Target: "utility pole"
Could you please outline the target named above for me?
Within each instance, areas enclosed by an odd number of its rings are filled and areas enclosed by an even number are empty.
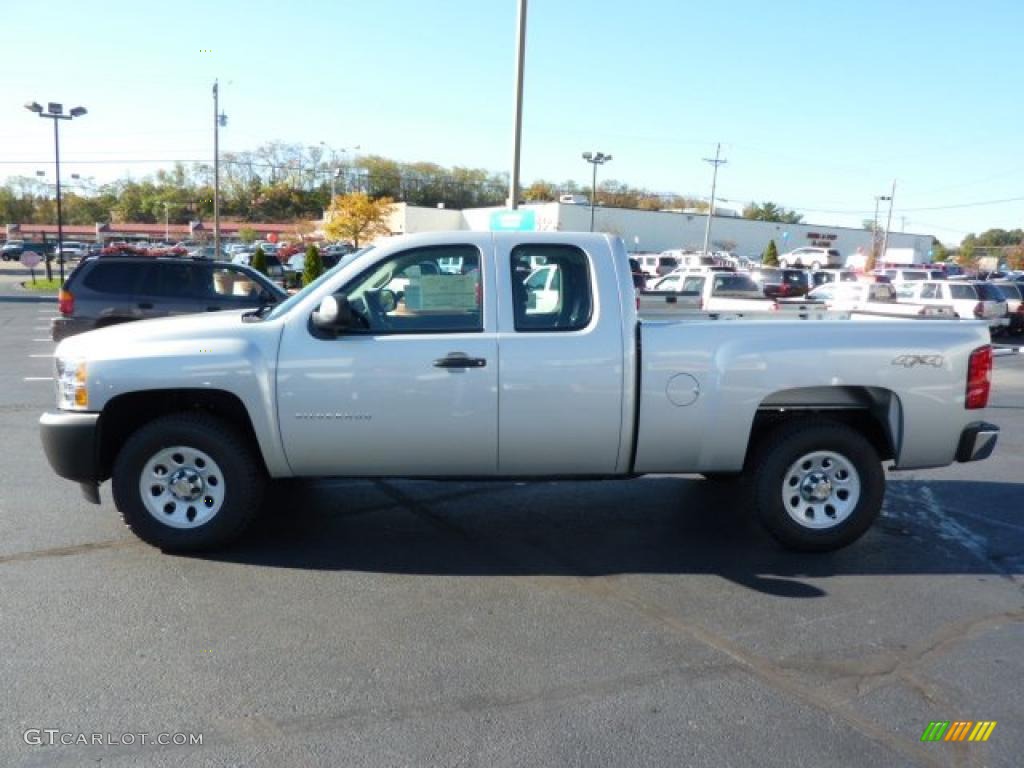
[[[220,243],[220,218],[219,209],[220,205],[219,182],[219,127],[226,126],[227,116],[219,112],[219,87],[216,79],[213,88],[214,112],[214,211],[214,236],[215,258],[221,258]]]
[[[891,226],[893,207],[893,201],[895,192],[896,180],[894,179],[892,184],[890,196],[888,197],[889,203],[889,209],[886,227],[883,240],[882,249],[882,256],[884,261],[887,248],[888,239]]]
[[[711,226],[714,210],[718,167],[728,161],[724,159],[720,159],[720,142],[716,146],[716,153],[714,159],[704,157],[704,161],[713,164],[714,168],[710,202],[707,218],[703,249],[703,255],[708,257],[709,253]]]
[[[519,197],[522,113],[527,15],[527,0],[518,0],[518,14],[516,44],[516,68],[514,132],[514,141],[512,171],[510,175],[509,207],[514,210],[518,208]]]

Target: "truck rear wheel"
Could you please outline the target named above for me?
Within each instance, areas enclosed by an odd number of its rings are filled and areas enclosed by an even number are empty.
[[[114,501],[125,522],[139,538],[165,551],[195,551],[213,548],[227,543],[241,534],[251,521],[260,504],[264,482],[262,467],[251,446],[227,423],[215,417],[196,413],[183,413],[161,417],[140,428],[125,443],[115,460],[112,484]]]
[[[865,533],[880,513],[885,487],[884,475],[877,451],[862,434],[843,424],[827,420],[806,420],[783,425],[761,441],[751,460],[753,499],[759,522],[786,548],[803,551],[832,551],[853,543]]]

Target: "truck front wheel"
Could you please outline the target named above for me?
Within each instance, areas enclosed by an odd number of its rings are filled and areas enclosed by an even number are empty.
[[[786,548],[803,551],[833,551],[854,542],[866,532],[880,512],[886,486],[878,452],[862,434],[843,424],[826,420],[808,420],[781,426],[760,442],[751,459],[752,483],[756,513],[763,527]]]
[[[259,507],[264,483],[262,468],[250,445],[227,423],[215,417],[198,413],[183,413],[161,417],[140,428],[125,442],[114,463],[112,485],[115,504],[129,528],[144,541],[166,551],[195,551],[212,548],[228,543],[243,532]]]

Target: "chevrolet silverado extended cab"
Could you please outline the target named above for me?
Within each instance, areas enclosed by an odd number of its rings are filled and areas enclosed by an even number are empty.
[[[699,473],[710,478],[735,478],[766,529],[788,548],[831,550],[857,540],[879,514],[884,494],[883,462],[897,469],[933,467],[988,457],[999,429],[977,417],[988,400],[992,357],[984,322],[857,322],[825,320],[640,321],[625,247],[619,238],[599,234],[454,232],[414,235],[387,240],[347,258],[295,296],[274,307],[145,321],[89,332],[62,342],[56,350],[57,409],[40,417],[42,444],[55,473],[80,483],[88,499],[99,502],[98,484],[110,478],[115,505],[138,537],[165,550],[194,550],[221,545],[240,534],[258,508],[266,481],[291,477],[560,478],[599,479],[658,473]],[[558,278],[544,281],[542,300],[531,294],[531,277],[542,264],[551,266]]]

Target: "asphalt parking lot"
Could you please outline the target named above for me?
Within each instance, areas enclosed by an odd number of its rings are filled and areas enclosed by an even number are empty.
[[[1024,354],[997,356],[991,420],[1003,427],[995,457],[979,464],[891,475],[884,516],[861,542],[836,554],[811,556],[783,553],[738,507],[729,489],[688,477],[653,477],[635,481],[542,484],[325,481],[279,488],[252,532],[232,550],[202,557],[167,556],[137,541],[120,523],[105,485],[100,508],[84,502],[75,486],[52,475],[42,454],[35,422],[54,403],[48,322],[56,307],[14,290],[20,265],[0,269],[0,670],[0,766],[283,766],[402,765],[1017,766],[1024,747],[1024,594],[1024,524],[1018,512],[1024,466]],[[933,721],[998,721],[987,743],[921,743],[922,731]],[[35,744],[28,730],[103,736],[99,744]],[[143,744],[140,734],[200,734],[202,746]]]

